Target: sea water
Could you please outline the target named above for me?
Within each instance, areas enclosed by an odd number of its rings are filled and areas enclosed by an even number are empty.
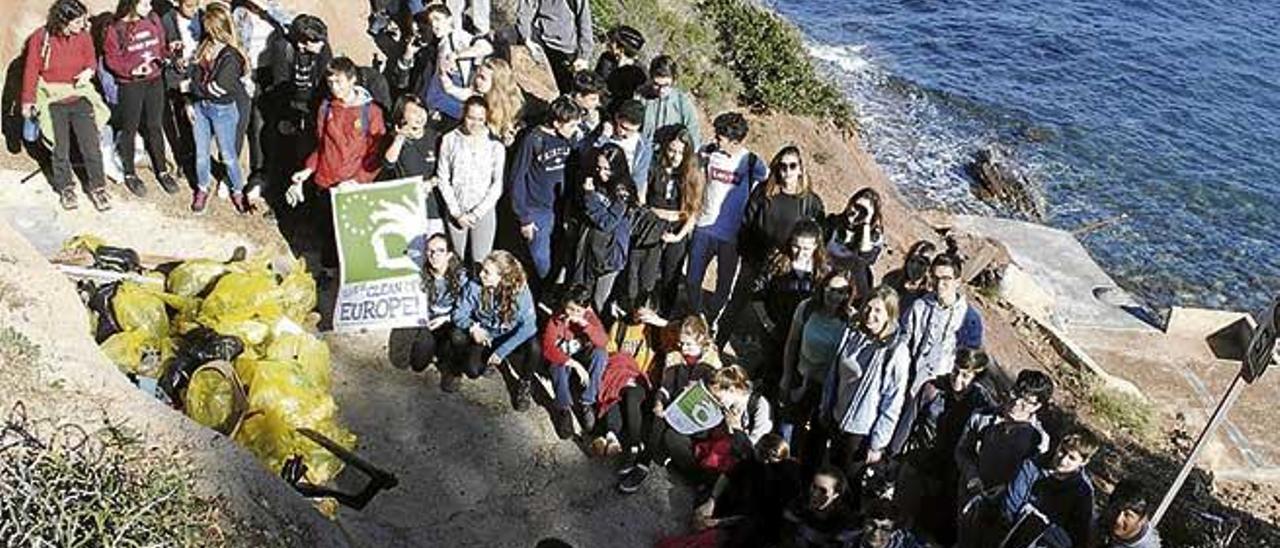
[[[1257,310],[1280,288],[1280,4],[1273,1],[1136,0],[789,0],[769,4],[803,29],[812,53],[857,104],[865,143],[912,204],[969,213],[1000,214],[972,198],[963,168],[978,148],[1002,145],[1047,193],[1049,225],[1073,231],[1100,221],[1124,219],[1081,234],[1082,243],[1118,282],[1152,307],[1178,305]]]

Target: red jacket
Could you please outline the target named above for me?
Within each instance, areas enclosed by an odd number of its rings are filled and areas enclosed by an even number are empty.
[[[327,98],[327,108],[322,106],[317,114],[317,147],[305,160],[305,167],[313,171],[313,180],[318,187],[326,189],[349,180],[363,183],[373,181],[382,165],[379,145],[385,132],[383,113],[363,88],[357,87],[355,91],[357,98],[350,106],[338,98]]]
[[[46,64],[44,52],[47,34],[45,28],[37,29],[27,40],[25,48],[26,54],[20,100],[21,104],[35,104],[37,79],[41,78],[48,83],[73,83],[76,76],[86,70],[94,70],[96,55],[92,38],[89,32],[82,32],[72,36],[56,35],[50,40]]]
[[[105,29],[104,50],[104,58],[107,67],[119,82],[147,81],[161,77],[162,69],[161,60],[165,58],[166,38],[164,29],[159,17],[153,13],[143,19],[129,22],[117,19]],[[140,78],[133,75],[135,69],[146,63],[153,63],[152,71],[148,76]]]
[[[611,407],[620,401],[622,397],[622,391],[629,386],[634,385],[642,387],[647,391],[652,387],[647,375],[640,369],[631,355],[624,353],[616,353],[609,356],[608,365],[603,373],[597,397],[595,409],[598,417],[602,418],[607,414]]]
[[[542,352],[549,365],[560,367],[566,365],[572,357],[562,349],[562,343],[585,336],[594,347],[605,351],[608,343],[608,338],[600,321],[594,311],[588,310],[586,314],[587,323],[584,327],[570,323],[564,314],[557,314],[552,317],[544,328],[542,339]]]

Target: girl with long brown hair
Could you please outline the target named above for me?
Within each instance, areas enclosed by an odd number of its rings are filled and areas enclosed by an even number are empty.
[[[162,79],[162,69],[166,55],[164,36],[165,31],[159,17],[152,9],[152,0],[119,0],[112,22],[105,31],[103,51],[105,64],[118,83],[118,100],[113,113],[113,122],[119,132],[116,141],[119,155],[123,164],[124,182],[129,191],[138,196],[145,196],[146,188],[137,175],[134,157],[136,136],[141,126],[151,166],[161,187],[169,194],[179,192],[179,186],[168,169],[162,123],[165,107],[164,86]]]
[[[241,115],[237,105],[246,94],[242,79],[247,72],[247,57],[240,48],[231,14],[225,4],[212,3],[204,9],[202,20],[203,36],[195,52],[189,72],[189,79],[180,86],[195,98],[193,105],[193,133],[195,142],[197,186],[191,206],[192,212],[203,213],[206,209],[212,182],[211,170],[212,142],[216,137],[219,152],[232,190],[231,201],[237,212],[246,213],[251,209],[244,195],[245,179],[239,163],[239,142],[237,130]]]
[[[773,250],[784,247],[795,226],[803,220],[821,221],[825,216],[825,207],[821,199],[814,191],[804,164],[803,156],[798,146],[788,145],[779,150],[770,163],[768,180],[754,191],[748,204],[744,225],[743,258],[748,267],[754,267],[757,272]]]
[[[470,279],[460,257],[453,251],[448,237],[443,233],[436,233],[427,238],[421,285],[425,294],[429,317],[425,326],[393,330],[393,336],[401,335],[397,331],[409,336],[412,342],[408,365],[415,371],[423,371],[434,358],[439,365],[443,379],[448,364],[452,363],[456,348],[466,339],[453,336],[456,331],[452,327],[452,313]]]
[[[512,374],[519,379],[512,406],[518,411],[527,410],[530,404],[529,388],[535,365],[541,357],[535,338],[537,330],[534,302],[522,266],[511,253],[499,250],[491,252],[481,263],[478,279],[467,284],[457,305],[453,309],[452,318],[456,330],[455,339],[459,344],[456,362],[451,370],[442,375],[442,390],[452,393],[458,389],[461,375],[465,374],[471,379],[479,378],[489,366],[496,367],[504,361],[510,362]]]
[[[691,131],[678,125],[659,135],[657,146],[657,167],[651,169],[644,202],[648,215],[641,215],[633,232],[633,255],[628,266],[627,297],[633,306],[639,306],[647,301],[662,315],[670,314],[681,285],[681,272],[688,250],[688,237],[694,229],[705,189],[704,175],[698,161]]]
[[[881,211],[881,197],[873,188],[863,188],[851,196],[842,212],[832,215],[827,219],[829,239],[826,245],[827,252],[836,268],[851,272],[860,294],[867,295],[873,284],[871,268],[877,260],[884,246],[884,232]]]

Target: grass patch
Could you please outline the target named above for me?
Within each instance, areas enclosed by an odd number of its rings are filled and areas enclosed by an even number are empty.
[[[0,510],[0,537],[11,545],[32,546],[186,546],[220,544],[222,540],[213,505],[193,494],[191,483],[194,471],[172,459],[148,460],[135,435],[120,435],[125,429],[111,428],[91,435],[74,426],[57,427],[29,422],[15,411],[0,431]]]
[[[1149,402],[1135,395],[1108,387],[1101,380],[1088,380],[1085,385],[1085,402],[1090,408],[1093,415],[1099,418],[1111,427],[1128,433],[1137,439],[1145,441],[1153,439],[1155,434],[1154,410]]]
[[[25,334],[10,326],[0,327],[0,362],[7,367],[15,367],[19,364],[38,362],[41,357],[41,351],[39,346],[31,341]]]

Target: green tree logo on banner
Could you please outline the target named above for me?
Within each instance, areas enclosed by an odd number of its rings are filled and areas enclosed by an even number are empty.
[[[419,271],[417,260],[428,228],[420,189],[415,179],[401,182],[350,187],[333,192],[336,237],[342,257],[343,281],[347,283],[386,279],[415,274]]]

